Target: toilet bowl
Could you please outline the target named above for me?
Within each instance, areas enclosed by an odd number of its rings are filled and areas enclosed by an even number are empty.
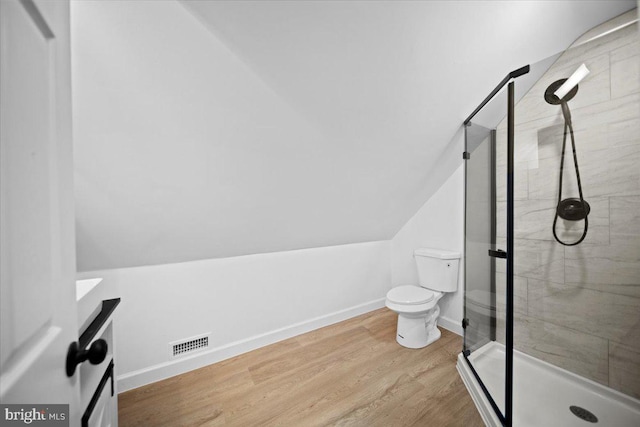
[[[446,292],[453,292],[457,289],[458,269],[460,253],[427,248],[414,250],[414,256],[418,270],[418,274],[420,286],[412,285],[406,285],[395,287],[387,293],[386,306],[398,314],[398,321],[396,335],[396,339],[399,344],[408,348],[422,348],[440,339],[441,333],[437,327],[437,320],[440,313],[438,302]]]

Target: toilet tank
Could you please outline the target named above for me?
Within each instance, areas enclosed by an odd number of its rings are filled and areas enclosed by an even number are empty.
[[[414,251],[414,257],[417,266],[419,281],[419,286],[442,292],[453,292],[457,290],[459,262],[461,253],[437,249],[425,248],[421,248]]]

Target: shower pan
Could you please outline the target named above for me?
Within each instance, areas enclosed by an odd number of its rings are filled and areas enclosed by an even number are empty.
[[[509,73],[465,122],[465,248],[464,345],[456,366],[487,426],[640,426],[640,167],[640,44],[636,9],[590,30],[565,51]]]

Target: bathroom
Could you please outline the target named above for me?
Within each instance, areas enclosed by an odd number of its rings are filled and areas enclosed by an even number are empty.
[[[419,284],[414,254],[417,248],[434,248],[461,253],[456,290],[440,298],[439,328],[465,335],[465,206],[465,129],[463,121],[509,71],[553,57],[590,30],[637,7],[636,1],[564,2],[326,2],[71,1],[70,12],[74,213],[66,217],[74,221],[75,280],[101,278],[102,299],[120,298],[113,322],[117,392],[123,393],[386,307],[385,294],[395,286]],[[562,144],[562,122],[516,128],[516,181],[516,238],[533,257],[557,256],[563,279],[549,280],[521,263],[515,273],[515,349],[544,359],[544,353],[555,355],[548,362],[615,389],[638,399],[639,371],[624,361],[637,360],[632,326],[639,318],[621,312],[621,327],[603,331],[597,326],[631,295],[639,275],[637,253],[603,259],[593,253],[616,235],[635,235],[638,177],[628,165],[609,169],[632,171],[610,178],[598,165],[603,153],[604,125],[593,135],[584,132],[586,124],[575,114],[577,150],[585,194],[593,209],[588,239],[571,250],[552,250],[551,223],[541,217],[555,206],[557,156],[548,153]],[[572,113],[600,95],[607,68],[619,68],[612,53],[597,52],[603,58],[587,65],[600,86],[571,102]],[[621,85],[606,86],[614,99],[637,94],[637,60],[629,53]],[[498,198],[496,248],[506,248],[505,220],[499,216],[508,201]],[[170,352],[174,344],[205,340],[206,346],[177,357]],[[600,316],[591,316],[594,292],[605,293],[609,304]],[[553,347],[523,338],[547,333],[558,330]],[[635,145],[620,137],[620,159],[633,158]],[[517,105],[516,125],[529,123],[520,110],[530,109],[541,120],[535,106]],[[503,342],[504,316],[497,313],[496,342]],[[602,263],[594,272],[580,270],[584,258]],[[571,292],[577,282],[588,284],[574,305]],[[568,77],[579,64],[572,63],[550,78]],[[498,165],[507,153],[497,136]],[[606,281],[610,268],[625,277]],[[602,204],[609,206],[611,217],[600,216]],[[534,183],[549,192],[534,195]],[[498,177],[497,190],[505,192],[506,184]],[[562,236],[574,239],[575,229]],[[619,190],[607,189],[609,179]],[[628,225],[616,233],[615,224]],[[585,356],[572,357],[575,348]]]

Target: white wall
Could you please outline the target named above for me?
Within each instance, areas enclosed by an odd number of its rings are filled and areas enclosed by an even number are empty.
[[[634,6],[635,1],[475,2],[390,2],[246,2],[106,1],[72,1],[72,62],[78,270],[82,271],[169,263],[389,239],[428,198],[429,183],[448,176],[435,174],[437,156],[465,117],[509,70],[562,49],[605,14],[613,15]]]
[[[122,298],[115,319],[116,358],[119,390],[124,391],[196,368],[384,306],[384,297],[390,286],[390,241],[374,242],[172,264],[88,272],[82,274],[80,278],[101,277],[109,295]],[[169,342],[210,332],[210,350],[187,358],[169,360]]]
[[[464,245],[464,166],[461,161],[462,151],[462,140],[458,138],[457,144],[460,150],[453,150],[459,156],[458,165],[455,170],[435,193],[405,225],[391,241],[391,274],[393,286],[410,284],[417,285],[418,281],[417,271],[413,256],[415,248],[424,247],[439,248],[463,253]],[[463,316],[464,274],[464,259],[461,259],[458,283],[458,290],[454,293],[445,295],[440,301],[441,314],[438,325],[462,335],[461,321]]]
[[[177,1],[97,1],[72,3],[74,140],[78,271],[170,263],[388,239],[402,223],[395,206],[385,202],[383,174],[390,154],[371,156],[364,142],[354,150],[342,141],[328,137],[268,84]]]

